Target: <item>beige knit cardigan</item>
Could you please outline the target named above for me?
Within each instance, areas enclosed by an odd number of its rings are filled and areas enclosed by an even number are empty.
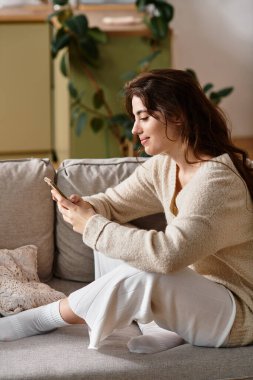
[[[168,274],[182,269],[188,266],[211,280],[224,285],[234,294],[237,309],[235,322],[230,335],[228,346],[248,345],[253,342],[253,206],[247,187],[239,176],[229,156],[225,154],[202,164],[196,173],[188,183],[178,194],[174,200],[176,181],[176,163],[166,155],[158,155],[149,159],[138,167],[132,175],[114,188],[109,188],[106,192],[83,198],[93,205],[97,213],[88,222],[83,234],[84,243],[110,257],[124,260],[129,264],[144,271]],[[166,217],[167,225],[165,232],[152,230],[148,231],[124,226],[123,224],[134,219],[164,211]],[[177,215],[173,214],[176,202]]]

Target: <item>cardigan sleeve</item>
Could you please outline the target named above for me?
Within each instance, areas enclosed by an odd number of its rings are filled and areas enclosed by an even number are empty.
[[[163,212],[163,207],[157,195],[153,182],[153,171],[155,171],[154,162],[155,158],[152,157],[144,163],[139,165],[137,168],[129,177],[113,188],[109,188],[103,193],[99,193],[95,195],[83,197],[83,199],[91,204],[94,208],[96,212],[108,219],[114,221],[121,223],[125,223],[143,216],[151,215],[156,213]]]
[[[148,231],[123,226],[111,221],[100,215],[93,216],[88,222],[83,234],[83,240],[86,244],[112,258],[121,259],[142,270],[160,273],[168,273],[182,269],[214,253],[227,246],[239,244],[246,239],[253,238],[249,228],[244,235],[237,234],[238,227],[237,222],[240,215],[240,210],[245,210],[245,189],[241,179],[237,178],[228,170],[220,169],[215,174],[215,169],[206,174],[201,175],[185,188],[179,196],[178,203],[179,214],[167,226],[165,232],[152,230]]]

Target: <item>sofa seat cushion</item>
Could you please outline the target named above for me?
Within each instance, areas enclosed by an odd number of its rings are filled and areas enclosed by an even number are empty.
[[[34,159],[0,160],[0,248],[7,249],[13,249],[27,245],[35,245],[38,249],[38,273],[40,280],[47,281],[52,275],[52,270],[54,254],[54,206],[49,189],[43,180],[44,176],[54,179],[55,172],[53,167],[48,159]]]
[[[27,338],[14,342],[7,342],[0,345],[0,379],[9,380],[52,380],[56,379],[67,380],[73,379],[78,380],[184,380],[247,379],[253,377],[253,346],[238,348],[209,348],[193,347],[187,344],[156,354],[134,354],[129,352],[126,345],[130,338],[140,332],[135,325],[116,331],[102,343],[101,347],[98,351],[88,349],[89,340],[87,326],[78,325],[61,328],[47,334]]]
[[[68,380],[72,378],[79,380],[176,380],[225,380],[253,379],[253,346],[237,348],[210,348],[194,347],[187,344],[159,353],[146,355],[130,353],[127,348],[127,342],[131,337],[139,335],[140,331],[135,323],[121,330],[117,330],[101,343],[101,347],[97,351],[88,349],[89,343],[89,337],[87,326],[71,326],[57,330],[49,334],[24,339],[12,344],[16,347],[15,357],[18,361],[7,377],[7,368],[2,368],[1,361],[3,352],[8,362],[15,363],[11,351],[11,343],[0,346],[0,379],[43,379],[52,380],[57,378]],[[83,286],[83,282],[68,281],[53,277],[48,284],[52,287],[63,292],[67,295]],[[22,366],[22,361],[27,353],[29,356],[29,374]],[[43,360],[38,368],[36,354]],[[24,377],[17,377],[20,372]],[[6,376],[1,378],[1,372]],[[34,354],[32,347],[36,350]]]

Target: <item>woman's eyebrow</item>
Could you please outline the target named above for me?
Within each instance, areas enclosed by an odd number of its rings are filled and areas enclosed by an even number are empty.
[[[147,110],[143,109],[145,110],[140,110],[136,112],[136,115],[140,115],[142,113],[147,113]]]

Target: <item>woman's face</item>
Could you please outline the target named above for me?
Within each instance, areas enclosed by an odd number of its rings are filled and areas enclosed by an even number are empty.
[[[164,153],[171,154],[176,148],[178,140],[178,128],[173,124],[168,124],[166,126],[164,118],[158,111],[157,114],[157,118],[152,117],[154,116],[149,115],[145,106],[140,98],[136,96],[133,96],[132,101],[132,109],[135,119],[134,125],[132,129],[132,133],[139,135],[140,141],[148,155],[154,155]]]

